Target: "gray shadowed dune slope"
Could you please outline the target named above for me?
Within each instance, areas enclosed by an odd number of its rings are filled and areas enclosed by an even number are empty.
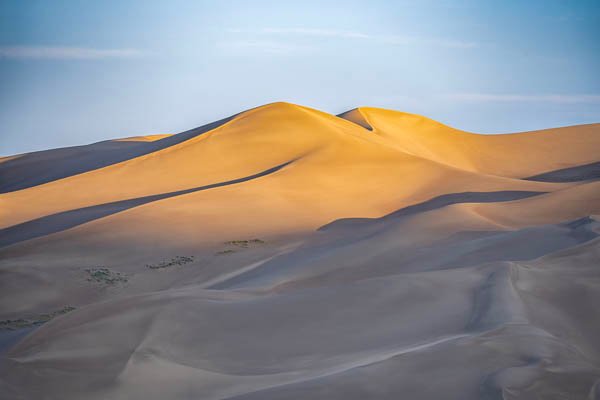
[[[299,277],[290,275],[281,279],[289,286],[274,290],[258,287],[255,291],[207,290],[194,285],[85,307],[47,324],[11,349],[4,378],[13,385],[35,382],[22,388],[31,397],[60,390],[64,398],[118,398],[123,395],[132,398],[184,398],[192,394],[206,399],[361,398],[395,399],[400,391],[414,398],[435,399],[442,393],[449,399],[499,399],[508,391],[521,400],[544,393],[549,399],[568,395],[584,399],[600,376],[600,349],[595,338],[600,331],[598,310],[588,307],[600,300],[598,260],[599,242],[590,235],[580,239],[584,244],[527,262],[499,261],[472,266],[400,273],[390,270],[379,277],[364,276],[346,280],[343,271],[337,271],[338,279],[318,279],[307,285],[289,285]],[[597,234],[598,223],[590,219],[560,226],[564,229],[584,229]],[[329,264],[343,261],[347,255],[330,256]],[[506,242],[507,255],[515,242]],[[68,379],[54,380],[55,372]],[[39,368],[52,364],[53,372]],[[583,306],[586,313],[573,312]],[[35,378],[28,373],[37,370]]]
[[[444,235],[437,237],[432,233],[416,247],[414,237],[402,238],[404,232],[413,228],[410,221],[376,221],[358,228],[354,226],[341,232],[326,233],[293,252],[279,256],[256,267],[209,286],[213,289],[231,289],[298,285],[324,282],[349,281],[392,274],[431,271],[451,268],[472,266],[495,261],[512,261],[529,260],[594,239],[600,234],[600,224],[595,220],[588,217],[567,223],[534,227],[513,231],[466,231],[448,236]]]
[[[526,178],[528,180],[546,182],[571,182],[591,180],[600,179],[600,162],[593,163],[577,166],[551,171]]]
[[[421,116],[371,108],[354,109],[338,117],[286,102],[260,107],[231,123],[220,123],[149,143],[106,142],[81,148],[43,152],[0,160],[2,183],[0,217],[7,217],[0,234],[0,399],[94,400],[285,399],[449,399],[458,400],[599,399],[600,387],[600,182],[595,182],[599,124],[491,137],[458,131]],[[218,132],[193,140],[195,136],[219,125]]]
[[[466,192],[445,194],[428,200],[421,203],[412,205],[393,212],[377,220],[382,222],[412,215],[419,213],[433,210],[454,204],[465,203],[482,203],[511,201],[544,194],[546,192],[518,191],[497,191],[495,192]],[[332,222],[319,228],[321,230],[335,229],[339,227],[348,226],[356,227],[362,224],[366,224],[370,223],[375,219],[370,219],[364,218],[360,219],[356,218],[349,218]]]

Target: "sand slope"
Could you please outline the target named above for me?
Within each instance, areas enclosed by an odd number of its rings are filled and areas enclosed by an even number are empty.
[[[596,305],[600,300],[600,184],[596,168],[600,159],[600,124],[503,135],[481,135],[460,131],[417,115],[363,107],[336,116],[289,103],[275,102],[181,134],[120,139],[85,146],[19,155],[0,161],[0,398],[95,399],[289,399],[440,398],[461,399],[600,398],[600,315]]]

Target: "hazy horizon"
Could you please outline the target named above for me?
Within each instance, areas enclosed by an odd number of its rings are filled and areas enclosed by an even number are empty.
[[[361,2],[310,1],[299,3],[272,4],[268,1],[244,2],[234,0],[193,2],[179,1],[169,3],[128,1],[90,4],[84,7],[74,1],[40,2],[4,1],[0,6],[0,77],[3,89],[0,98],[0,156],[53,148],[78,145],[114,138],[159,133],[178,133],[251,108],[276,101],[292,102],[335,114],[360,106],[380,107],[425,115],[456,128],[481,133],[504,133],[600,122],[600,41],[600,4],[588,0],[576,4],[557,1],[512,2],[374,1],[367,7]]]

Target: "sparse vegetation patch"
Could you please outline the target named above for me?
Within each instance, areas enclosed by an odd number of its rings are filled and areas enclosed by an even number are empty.
[[[228,249],[226,250],[219,251],[215,254],[218,255],[225,255],[235,253],[235,250]]]
[[[236,246],[242,248],[248,248],[251,246],[253,246],[265,244],[265,241],[264,241],[260,239],[252,239],[250,240],[237,240],[225,242],[226,243],[223,244]]]
[[[235,247],[239,249],[247,249],[253,247],[259,246],[265,244],[266,242],[260,239],[251,239],[249,240],[235,240],[224,242],[224,244],[231,247]],[[217,255],[222,255],[231,254],[237,251],[230,248],[228,249],[222,250],[215,253]]]
[[[87,279],[88,281],[93,282],[109,285],[113,285],[117,283],[124,283],[128,281],[127,275],[123,274],[119,272],[113,271],[105,267],[97,267],[93,268],[85,269],[89,276]]]
[[[75,310],[75,307],[70,306],[66,306],[61,309],[51,312],[52,313],[41,314],[36,317],[29,319],[19,318],[21,319],[7,320],[0,320],[0,330],[15,330],[37,326],[49,321],[57,316],[62,315]]]
[[[168,261],[163,261],[157,264],[146,264],[146,267],[152,269],[162,269],[172,267],[177,265],[181,266],[193,262],[194,260],[194,256],[177,256]]]

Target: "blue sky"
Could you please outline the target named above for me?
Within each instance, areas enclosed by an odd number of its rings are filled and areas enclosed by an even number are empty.
[[[0,0],[0,155],[87,143],[112,138],[157,133],[177,133],[270,101],[290,101],[336,114],[363,104],[422,114],[458,128],[483,133],[512,132],[600,121],[600,1],[533,0],[527,1],[406,0],[282,1],[217,0],[207,1],[44,1]]]

